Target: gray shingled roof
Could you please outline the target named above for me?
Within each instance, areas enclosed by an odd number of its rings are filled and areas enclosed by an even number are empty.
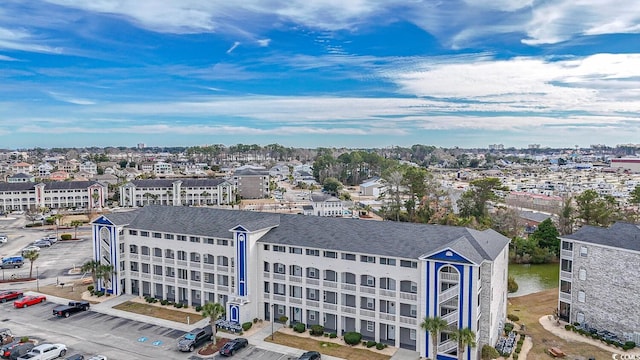
[[[85,189],[94,184],[100,184],[95,181],[61,181],[59,182],[45,182],[45,190],[53,189],[57,190],[76,189]],[[33,190],[36,183],[32,182],[25,182],[21,183],[0,183],[0,192],[9,191],[26,191]]]
[[[239,225],[250,231],[273,228],[258,241],[277,244],[362,253],[405,258],[415,258],[449,248],[476,263],[480,263],[484,260],[493,260],[508,243],[509,239],[492,230],[478,231],[461,227],[394,222],[365,221],[356,219],[350,219],[232,210],[191,207],[181,207],[152,205],[139,209],[128,227],[153,231],[226,238],[232,237],[229,230]],[[113,216],[122,214],[118,213],[105,216],[111,220]]]
[[[130,224],[133,220],[137,216],[140,209],[135,209],[135,210],[123,212],[111,213],[104,216],[112,223],[117,226],[121,226]]]
[[[200,179],[192,178],[180,178],[176,179],[156,179],[134,180],[130,182],[138,187],[172,187],[172,184],[178,181],[181,181],[183,187],[213,187],[217,186],[227,180],[221,178],[217,178],[213,179],[209,178]]]
[[[260,169],[244,168],[246,169],[241,169],[234,171],[233,175],[236,176],[247,176],[258,175],[262,176],[269,175],[269,171],[265,169]]]
[[[640,227],[630,223],[618,222],[608,228],[598,227],[586,225],[573,234],[563,236],[563,238],[576,240],[588,243],[636,251],[640,251]]]

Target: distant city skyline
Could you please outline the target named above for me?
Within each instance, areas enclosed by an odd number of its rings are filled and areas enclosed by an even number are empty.
[[[409,1],[259,0],[228,2],[188,0],[141,1],[137,0],[4,0],[0,12],[0,148],[112,146],[190,146],[208,144],[279,144],[289,147],[311,148],[322,147],[375,148],[421,144],[443,147],[486,148],[492,143],[520,149],[538,143],[543,147],[588,147],[593,144],[617,145],[637,142],[640,137],[640,2],[587,0],[494,0]]]

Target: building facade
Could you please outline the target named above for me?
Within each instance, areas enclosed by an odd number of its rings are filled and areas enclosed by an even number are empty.
[[[133,180],[125,184],[120,187],[120,200],[121,206],[128,207],[137,207],[152,204],[180,206],[221,205],[230,204],[233,200],[232,196],[235,191],[235,187],[230,183],[224,179],[185,179],[174,180],[176,179],[159,179]]]
[[[328,194],[320,193],[312,193],[310,197],[313,209],[313,215],[317,216],[334,217],[342,217],[345,213],[346,209],[342,201],[338,198],[334,196]]]
[[[506,314],[506,299],[508,239],[491,230],[479,231],[457,227],[357,220],[192,207],[146,206],[129,212],[108,214],[93,221],[94,259],[118,268],[110,282],[98,284],[109,293],[143,295],[195,305],[218,301],[225,306],[228,320],[240,323],[259,318],[270,320],[286,316],[289,321],[323,325],[327,331],[342,334],[349,331],[359,331],[364,338],[416,351],[433,359],[432,339],[419,327],[423,318],[440,316],[455,328],[469,328],[477,334],[477,348],[465,350],[465,359],[477,360],[483,344],[494,344],[500,335]],[[443,332],[439,342],[439,359],[455,359],[457,350],[455,342]]]
[[[0,209],[7,211],[35,209],[46,207],[52,209],[65,208],[88,209],[86,210],[101,209],[104,207],[107,196],[107,187],[95,181],[66,181],[64,182],[56,182],[36,183],[32,182],[10,183],[0,183]]]
[[[558,311],[561,318],[571,323],[575,322],[602,330],[607,330],[617,334],[620,338],[640,343],[640,299],[636,296],[640,291],[640,280],[637,275],[640,271],[640,229],[637,225],[619,222],[608,228],[585,226],[573,234],[561,238],[560,274]]]
[[[270,175],[268,170],[251,168],[246,168],[242,169],[239,169],[234,172],[231,180],[236,187],[238,196],[243,199],[260,199],[269,197],[270,193],[269,188]]]

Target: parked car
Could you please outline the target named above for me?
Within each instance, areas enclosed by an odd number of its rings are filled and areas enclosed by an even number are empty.
[[[84,355],[80,354],[75,354],[65,358],[65,360],[85,360],[85,359]]]
[[[0,302],[5,303],[6,301],[18,299],[23,297],[23,293],[22,291],[14,290],[7,290],[9,291],[4,291],[0,292]]]
[[[224,345],[219,351],[220,355],[225,356],[232,356],[239,350],[246,347],[248,344],[248,340],[244,338],[238,338],[231,340]]]
[[[0,243],[7,243],[8,239],[6,235],[0,235]]]
[[[0,347],[0,356],[4,357],[8,357],[10,354],[9,348],[10,349],[14,346],[20,344],[20,340],[18,339],[19,340],[14,340],[5,344]]]
[[[59,305],[54,307],[52,311],[54,316],[67,318],[72,314],[83,311],[87,311],[90,307],[90,303],[87,301],[72,301],[65,305]]]
[[[17,360],[48,360],[53,359],[64,356],[67,350],[66,345],[62,344],[42,344],[33,348],[31,351],[24,355],[20,356]]]
[[[297,359],[300,360],[319,360],[321,359],[321,355],[319,352],[315,351],[309,351],[304,353]]]
[[[1,269],[18,268],[22,266],[24,262],[24,258],[21,256],[12,256],[10,257],[2,258],[2,259]]]
[[[49,247],[53,244],[48,240],[42,239],[38,240],[36,240],[32,245],[40,248],[45,247]]]
[[[20,343],[6,351],[3,356],[11,360],[15,360],[31,351],[35,346],[33,343],[29,342],[24,342],[26,343]]]
[[[57,241],[58,240],[55,234],[50,234],[42,238],[42,240],[46,240],[52,242],[50,243],[55,244]]]
[[[108,360],[106,356],[100,355],[95,355],[88,359],[89,360]]]
[[[192,352],[196,348],[200,346],[206,342],[212,339],[213,332],[210,325],[201,328],[195,329],[181,337],[178,342],[178,350],[185,352],[186,351]]]
[[[31,245],[22,249],[22,252],[21,252],[23,256],[28,252],[33,251],[39,252],[40,250],[40,248],[36,246],[32,245]]]
[[[46,296],[42,295],[30,295],[22,298],[18,300],[14,301],[14,307],[19,308],[25,308],[29,306],[37,304],[46,301]]]

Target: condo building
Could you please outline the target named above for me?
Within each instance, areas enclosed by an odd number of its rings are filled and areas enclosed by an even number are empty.
[[[94,181],[66,181],[62,182],[18,182],[0,183],[0,210],[7,211],[37,209],[45,207],[50,209],[71,208],[92,210],[102,209],[105,205],[107,194],[107,189],[105,185]]]
[[[426,357],[434,358],[431,336],[419,327],[423,318],[439,316],[456,328],[469,328],[477,334],[477,347],[465,351],[466,360],[479,359],[482,344],[495,344],[500,335],[506,315],[508,252],[509,239],[492,230],[479,231],[460,227],[256,212],[195,207],[150,206],[130,211],[103,215],[92,222],[94,259],[106,264],[113,264],[116,269],[110,281],[100,281],[99,287],[110,293],[148,296],[180,302],[194,306],[217,301],[225,306],[227,320],[242,323],[257,318],[271,320],[286,316],[289,322],[324,325],[325,331],[340,334],[351,331],[361,332],[363,338],[415,351]],[[438,359],[455,359],[457,350],[456,342],[445,331],[439,336]]]
[[[183,179],[154,179],[132,180],[119,187],[121,205],[124,207],[137,207],[152,204],[180,206],[223,205],[231,203],[236,200],[234,199],[235,186],[224,179],[202,179],[187,178]]]
[[[560,318],[571,323],[576,323],[601,330],[607,330],[614,333],[623,339],[640,343],[640,299],[636,296],[640,291],[640,279],[637,274],[640,273],[640,227],[634,224],[618,222],[608,228],[584,226],[576,232],[561,238],[559,299],[558,310]]]

